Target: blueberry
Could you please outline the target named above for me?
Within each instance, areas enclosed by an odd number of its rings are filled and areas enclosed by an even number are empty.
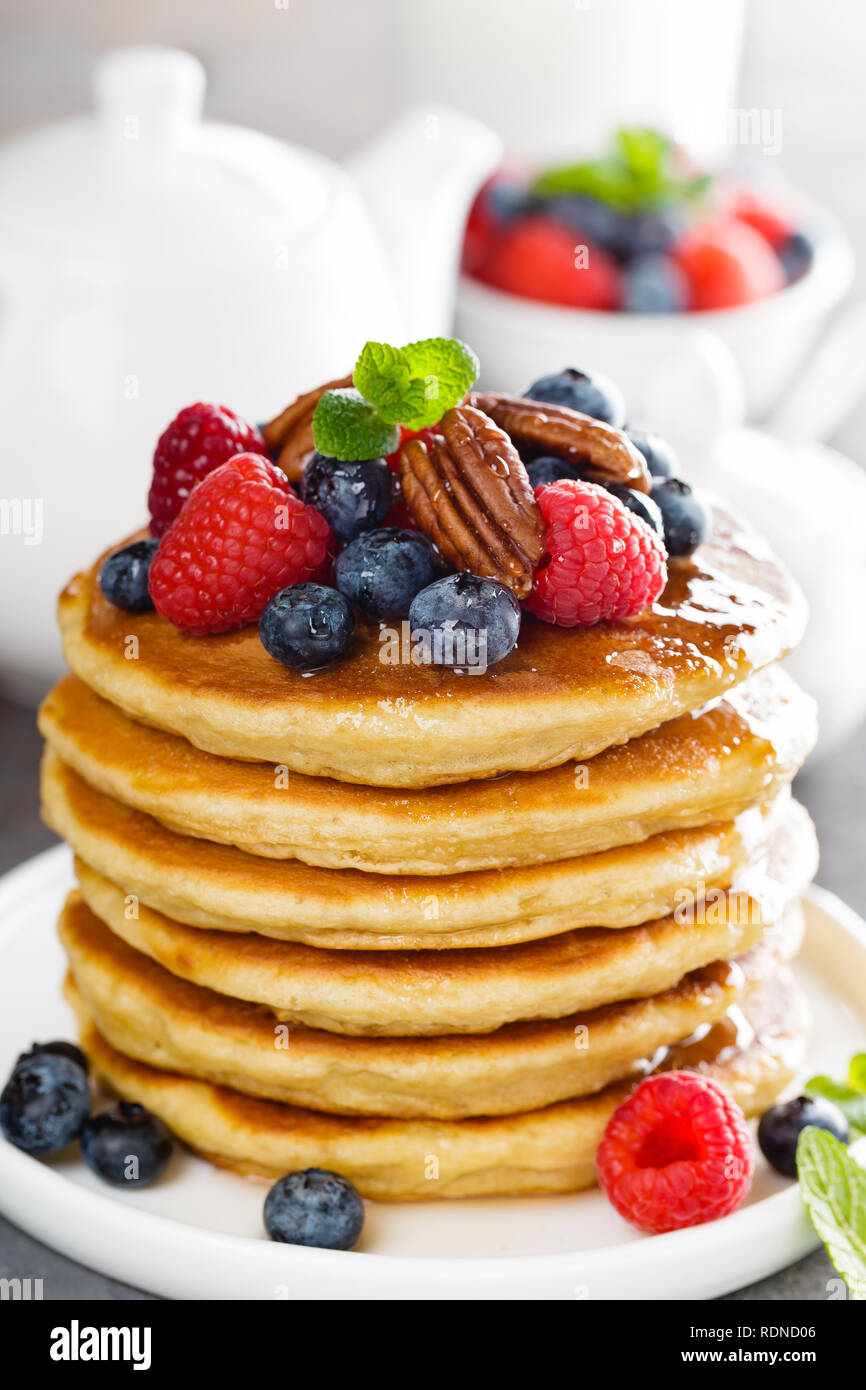
[[[172,1138],[164,1123],[139,1104],[120,1102],[113,1107],[97,1114],[86,1121],[81,1134],[81,1152],[84,1160],[95,1174],[113,1184],[126,1187],[142,1187],[151,1183],[162,1174],[169,1162],[173,1148]]]
[[[659,536],[663,536],[664,526],[661,510],[649,495],[619,484],[606,484],[606,490],[618,498],[627,508],[650,526]]]
[[[610,248],[618,258],[627,262],[639,257],[661,254],[669,250],[681,236],[683,231],[683,221],[673,210],[657,209],[638,213],[621,215],[617,226],[615,238]]]
[[[392,472],[383,458],[352,462],[344,462],[315,453],[306,465],[298,488],[302,501],[318,509],[325,517],[335,534],[344,542],[349,542],[362,532],[372,529],[380,524],[389,510],[392,502]]]
[[[65,1040],[57,1040],[44,1043],[34,1043],[29,1051],[19,1057],[16,1066],[37,1055],[44,1054],[58,1055],[66,1057],[80,1067],[86,1076],[89,1071],[89,1060],[81,1049],[75,1045]]]
[[[526,470],[533,488],[549,485],[563,478],[577,480],[581,477],[578,469],[573,465],[560,458],[551,456],[543,456],[535,459],[526,464]]]
[[[622,241],[623,233],[622,225],[623,215],[605,203],[585,195],[561,195],[550,199],[547,208],[549,215],[566,226],[578,236],[613,254]]]
[[[338,557],[335,569],[337,588],[372,620],[405,617],[414,596],[433,581],[441,571],[433,545],[421,532],[391,527],[364,533],[351,543]]]
[[[657,434],[647,431],[629,428],[626,433],[630,441],[643,455],[650,473],[655,478],[667,478],[675,474],[680,462],[673,448]]]
[[[688,288],[686,279],[679,267],[670,257],[657,253],[644,253],[632,259],[628,264],[624,273],[622,301],[623,309],[628,312],[646,314],[680,312],[685,308],[688,301]]]
[[[362,1232],[365,1214],[362,1200],[353,1184],[338,1174],[317,1167],[284,1175],[270,1189],[264,1202],[264,1223],[269,1237],[275,1241],[297,1245],[340,1250],[352,1249]]]
[[[511,591],[495,581],[464,572],[447,576],[432,583],[417,594],[410,607],[409,618],[414,642],[419,633],[424,634],[432,663],[438,665],[488,667],[503,659],[513,648],[517,640],[520,624],[520,606]]]
[[[650,496],[660,509],[664,527],[664,541],[669,557],[690,555],[707,536],[708,519],[705,507],[688,484],[677,478],[672,477],[658,480],[653,484]]]
[[[273,597],[262,612],[258,626],[260,639],[270,655],[288,667],[310,670],[326,665],[344,654],[354,629],[354,617],[347,599],[333,588],[314,583],[305,583],[287,587]]]
[[[150,565],[158,546],[157,539],[148,539],[135,542],[111,554],[103,564],[99,577],[100,586],[105,598],[115,606],[133,613],[141,613],[154,610],[154,603],[149,593],[148,584]]]
[[[777,252],[789,283],[799,280],[811,269],[815,253],[814,241],[803,231],[795,231],[782,243]]]
[[[518,185],[506,183],[496,183],[487,190],[485,197],[488,209],[496,220],[502,223],[512,222],[519,217],[528,215],[537,211],[540,201],[525,188]]]
[[[86,1072],[76,1060],[56,1052],[34,1051],[20,1058],[0,1096],[0,1129],[11,1143],[30,1154],[45,1155],[59,1151],[78,1135],[89,1114],[91,1095]]]
[[[573,368],[567,368],[560,372],[545,376],[535,381],[524,394],[531,399],[566,406],[621,429],[625,419],[625,404],[619,389],[605,377],[599,374],[589,374]]]
[[[796,1151],[798,1138],[803,1129],[810,1126],[826,1130],[842,1142],[847,1143],[850,1132],[848,1120],[839,1108],[831,1102],[822,1098],[802,1095],[792,1100],[776,1105],[765,1112],[760,1121],[757,1135],[760,1148],[768,1161],[778,1172],[790,1177],[796,1177]]]

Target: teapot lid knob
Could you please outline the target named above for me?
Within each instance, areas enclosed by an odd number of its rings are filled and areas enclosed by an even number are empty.
[[[97,110],[106,130],[114,137],[125,141],[174,142],[201,118],[206,80],[203,66],[194,56],[181,50],[157,46],[128,46],[109,51],[97,64],[94,76],[94,93]]]

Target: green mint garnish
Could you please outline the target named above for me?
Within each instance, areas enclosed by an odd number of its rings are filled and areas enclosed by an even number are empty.
[[[622,129],[615,134],[609,152],[602,158],[554,167],[542,173],[533,184],[533,192],[541,196],[574,195],[590,197],[608,205],[620,212],[631,213],[679,202],[696,201],[705,195],[711,183],[709,176],[681,176],[677,168],[677,152],[673,143],[657,131],[646,129]]]
[[[354,369],[354,381],[362,396],[375,407],[381,419],[393,424],[401,423],[411,429],[417,430],[437,423],[444,413],[462,399],[477,378],[479,366],[476,356],[467,345],[455,339],[431,338],[396,348],[388,344],[368,341],[362,350]]]
[[[844,1144],[826,1131],[808,1126],[799,1136],[796,1158],[801,1193],[814,1228],[825,1246],[832,1264],[845,1281],[853,1299],[866,1300],[866,1173],[849,1155]]]
[[[820,1075],[809,1080],[804,1087],[805,1092],[810,1095],[823,1098],[835,1104],[847,1118],[855,1139],[860,1134],[866,1134],[866,1092],[861,1091],[843,1082],[836,1082],[826,1076]]]
[[[396,424],[385,421],[358,390],[349,388],[324,392],[317,405],[312,420],[313,439],[318,453],[343,461],[354,461],[372,459],[392,453],[398,446],[400,436]]]

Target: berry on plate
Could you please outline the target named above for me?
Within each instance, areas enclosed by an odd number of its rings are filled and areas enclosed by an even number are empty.
[[[46,1155],[58,1152],[80,1133],[90,1111],[91,1093],[86,1070],[77,1056],[58,1050],[60,1044],[49,1044],[44,1047],[37,1046],[19,1058],[0,1096],[0,1130],[13,1145],[30,1154]]]
[[[678,478],[668,477],[654,481],[650,496],[662,514],[664,542],[669,556],[685,556],[691,554],[706,537],[708,526],[708,517],[704,505],[688,484]]]
[[[747,225],[732,218],[702,224],[692,229],[675,249],[675,257],[689,284],[689,307],[694,310],[712,310],[745,304],[768,295],[784,287],[786,280],[778,258],[763,236]]]
[[[227,407],[203,403],[197,403],[180,411],[160,437],[154,455],[152,480],[148,498],[152,534],[158,538],[166,531],[180,511],[195,484],[217,467],[240,453],[254,453],[267,456],[266,446],[259,430]]]
[[[528,387],[524,394],[527,398],[564,406],[618,428],[622,428],[625,420],[625,401],[618,387],[611,380],[599,373],[589,373],[570,367],[539,378]]]
[[[623,309],[628,312],[645,314],[678,312],[686,309],[689,299],[689,287],[684,273],[671,256],[659,253],[645,253],[633,258],[628,264],[624,272],[623,289]]]
[[[269,601],[259,618],[259,637],[269,654],[289,668],[313,670],[328,664],[344,655],[354,628],[354,619],[350,606],[345,597],[334,589],[317,583],[304,583],[284,588]]]
[[[428,446],[435,434],[435,427],[428,427],[417,430],[412,430],[403,425],[399,425],[400,441],[397,449],[391,454],[386,456],[386,461],[391,471],[400,474],[400,450],[405,442],[412,438],[419,438]]]
[[[433,582],[441,570],[435,549],[427,537],[418,530],[406,530],[395,527],[387,527],[364,533],[355,539],[338,557],[335,567],[336,585],[367,617],[375,621],[406,616],[412,600],[419,591]]]
[[[537,572],[527,608],[544,621],[568,627],[592,625],[602,620],[620,619],[643,610],[661,594],[667,579],[665,548],[656,532],[607,490],[595,484],[564,479],[535,493],[545,524],[547,561]]]
[[[320,512],[340,540],[347,544],[363,531],[375,528],[383,522],[391,507],[393,495],[392,474],[385,457],[347,463],[315,452],[305,467],[299,487],[301,499]]]
[[[317,1167],[284,1175],[270,1189],[264,1202],[264,1223],[268,1236],[275,1241],[303,1246],[342,1250],[351,1249],[358,1241],[363,1227],[365,1214],[363,1201],[352,1183],[338,1174]]]
[[[618,266],[611,256],[599,247],[577,241],[575,232],[544,216],[536,215],[520,219],[503,230],[483,263],[475,272],[477,276],[495,287],[515,295],[550,303],[596,310],[610,310],[618,307],[620,298],[620,278]]]
[[[625,420],[625,402],[621,392],[614,382],[599,373],[589,373],[570,367],[539,378],[528,387],[524,394],[527,398],[564,406],[618,428],[622,428]]]
[[[495,580],[462,571],[434,581],[415,596],[408,612],[414,641],[420,634],[426,635],[430,661],[434,664],[485,669],[503,659],[515,647],[520,627],[520,607],[513,593]]]
[[[123,1187],[143,1187],[155,1181],[165,1169],[171,1157],[173,1146],[171,1135],[162,1121],[138,1104],[119,1101],[116,1105],[89,1118],[84,1124],[81,1135],[81,1152],[84,1160],[96,1175],[115,1185]]]
[[[679,465],[677,455],[671,446],[658,435],[649,431],[630,428],[626,431],[628,438],[641,453],[646,461],[649,472],[655,478],[669,477],[676,473]]]
[[[283,473],[267,460],[254,454],[242,454],[217,468],[197,485],[174,524],[161,540],[150,570],[150,591],[157,611],[179,628],[195,635],[217,634],[256,621],[270,598],[287,585],[298,583],[318,574],[327,561],[334,539],[321,513],[299,501]]]
[[[575,480],[580,479],[580,473],[576,466],[556,456],[541,456],[526,463],[526,471],[531,485],[534,489],[540,486],[547,486],[563,478],[569,478]]]
[[[104,595],[114,606],[133,613],[141,613],[154,610],[154,603],[149,591],[149,576],[150,566],[158,546],[157,539],[146,539],[135,542],[111,554],[103,564],[99,576],[100,587]]]
[[[741,1205],[750,1187],[753,1168],[751,1138],[742,1110],[715,1081],[694,1072],[675,1071],[646,1077],[614,1113],[608,1123],[596,1157],[599,1184],[620,1215],[643,1231],[658,1233],[699,1224],[725,1216]]]
[[[785,1176],[793,1177],[797,1176],[796,1159],[797,1144],[801,1133],[807,1126],[822,1129],[832,1134],[843,1143],[847,1143],[850,1136],[850,1126],[846,1117],[836,1105],[824,1098],[802,1095],[794,1099],[775,1105],[764,1113],[759,1123],[757,1137],[762,1152],[772,1167]]]
[[[65,1057],[79,1066],[86,1076],[89,1072],[89,1061],[84,1052],[76,1045],[64,1040],[55,1040],[45,1043],[34,1043],[29,1051],[20,1055],[16,1066],[39,1054],[51,1054]]]
[[[651,527],[659,536],[663,536],[664,528],[662,515],[659,507],[647,494],[620,484],[608,483],[604,486],[611,494],[619,499],[628,510],[632,512]]]

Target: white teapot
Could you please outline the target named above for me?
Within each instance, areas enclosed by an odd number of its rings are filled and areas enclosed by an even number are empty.
[[[451,109],[427,107],[409,112],[352,162],[351,174],[318,154],[239,127],[201,121],[205,76],[199,61],[184,52],[134,47],[107,54],[95,73],[96,112],[17,137],[0,150],[0,403],[3,443],[0,503],[0,669],[5,688],[26,698],[38,695],[61,666],[54,624],[54,595],[73,571],[143,521],[153,446],[179,408],[199,399],[227,404],[254,421],[271,418],[298,392],[347,371],[368,337],[400,342],[449,330],[461,233],[472,194],[501,158],[499,139],[485,127]]]

